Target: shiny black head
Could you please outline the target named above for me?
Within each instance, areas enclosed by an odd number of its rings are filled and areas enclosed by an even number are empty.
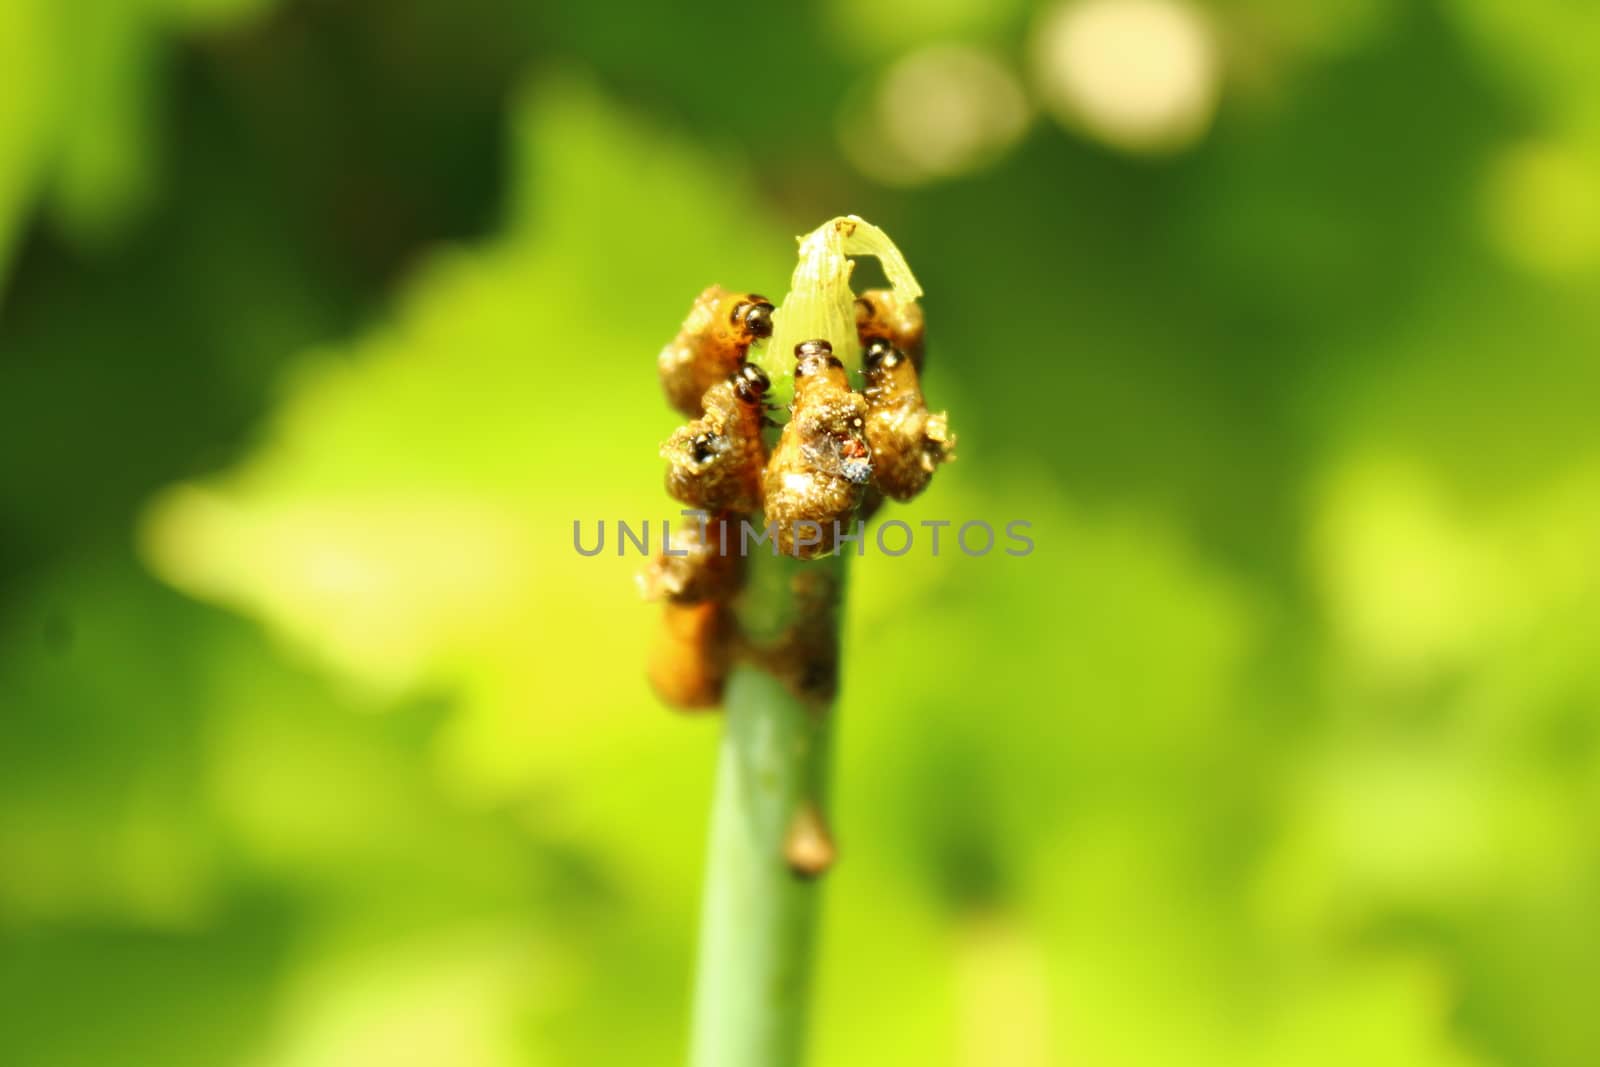
[[[770,379],[756,364],[744,363],[731,377],[736,394],[741,401],[750,404],[759,403],[770,388]]]
[[[773,315],[775,308],[773,304],[762,297],[753,294],[736,304],[731,317],[734,324],[740,326],[753,337],[759,339],[770,337],[773,329]]]
[[[868,371],[889,369],[899,364],[904,357],[891,343],[883,339],[873,339],[866,347],[863,354],[863,364]]]
[[[822,339],[804,341],[794,347],[797,364],[795,375],[799,377],[807,375],[825,364],[830,366],[842,368],[843,364],[835,357],[830,343]]]

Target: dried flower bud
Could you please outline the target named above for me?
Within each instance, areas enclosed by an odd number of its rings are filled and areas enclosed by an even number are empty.
[[[774,523],[781,551],[810,559],[830,553],[835,545],[833,524],[849,522],[872,475],[871,453],[865,435],[866,401],[851,389],[843,367],[826,341],[814,340],[796,345],[795,398],[792,414],[768,463],[764,481],[767,519]],[[807,536],[796,537],[800,524],[815,523],[821,533],[814,545]]]
[[[909,500],[923,490],[939,465],[954,458],[955,437],[950,433],[946,413],[929,414],[925,405],[916,370],[911,360],[884,340],[875,340],[868,345],[864,354],[867,383],[865,394],[868,410],[865,432],[873,453],[873,485],[887,496],[900,501]]]
[[[754,341],[772,335],[774,306],[761,295],[733,293],[713,284],[698,296],[677,337],[663,349],[658,358],[659,375],[670,404],[686,415],[697,416],[702,413],[702,399],[707,390],[737,370]]]
[[[677,430],[661,447],[661,454],[670,464],[666,479],[668,492],[683,503],[713,513],[751,513],[761,507],[761,478],[767,455],[762,436],[767,379],[758,367],[743,363],[736,372],[705,391],[703,402],[705,414]]]

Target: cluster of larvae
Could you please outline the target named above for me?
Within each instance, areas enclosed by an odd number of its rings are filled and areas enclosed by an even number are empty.
[[[682,708],[717,707],[728,669],[740,655],[759,660],[803,699],[825,702],[832,697],[837,652],[828,648],[833,620],[804,611],[780,648],[755,648],[738,633],[728,606],[744,580],[743,522],[773,537],[779,552],[810,560],[835,551],[839,535],[872,514],[886,497],[904,502],[921,492],[938,466],[954,457],[947,415],[926,410],[919,379],[924,350],[923,314],[917,302],[898,300],[891,290],[871,290],[856,299],[855,310],[866,385],[857,393],[828,340],[808,340],[794,346],[794,398],[781,430],[771,416],[767,373],[747,359],[752,345],[772,335],[774,305],[761,296],[710,287],[698,297],[677,336],[660,354],[658,366],[665,394],[676,409],[692,418],[662,445],[668,493],[705,517],[675,529],[670,546],[639,575],[644,596],[666,601],[664,623],[650,662],[651,681],[663,700]],[[829,574],[802,575],[798,599],[832,606]]]

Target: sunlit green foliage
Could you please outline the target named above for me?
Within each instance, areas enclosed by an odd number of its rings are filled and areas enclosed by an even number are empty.
[[[706,283],[783,292],[798,232],[852,211],[893,233],[928,293],[930,402],[953,411],[961,457],[900,520],[1030,520],[1033,556],[966,558],[945,528],[939,556],[869,554],[853,566],[835,792],[842,860],[827,889],[815,1063],[1587,1067],[1600,1059],[1590,992],[1600,977],[1600,419],[1600,124],[1592,18],[1568,3],[1215,3],[1201,8],[1228,47],[1221,110],[1200,140],[1175,156],[1124,156],[1035,117],[1024,140],[970,175],[891,192],[850,171],[836,145],[838,114],[889,61],[950,35],[1018,58],[1038,13],[1011,4],[902,4],[892,26],[839,3],[777,19],[732,4],[697,16],[586,5],[84,2],[0,4],[0,568],[0,1063],[24,1066],[671,1064],[681,1053],[716,728],[659,709],[641,675],[654,610],[636,602],[632,558],[575,556],[571,522],[672,517],[654,448],[674,424],[653,382],[653,356]]]

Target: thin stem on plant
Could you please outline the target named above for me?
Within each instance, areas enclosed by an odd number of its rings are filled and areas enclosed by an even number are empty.
[[[693,1015],[691,1067],[793,1067],[801,1062],[805,1036],[814,940],[821,884],[815,877],[832,860],[832,847],[822,815],[829,758],[832,717],[826,709],[798,698],[781,680],[757,665],[740,665],[731,674],[725,695],[726,721],[718,766]],[[757,632],[782,626],[793,607],[787,589],[819,568],[842,573],[842,556],[808,563],[758,554],[750,562],[753,573],[739,613]],[[843,587],[832,581],[835,599]]]
[[[746,560],[745,583],[729,606],[736,650],[721,701],[726,714],[714,799],[693,1014],[690,1067],[799,1067],[804,1050],[821,875],[835,858],[825,798],[839,657],[839,622],[846,562],[839,552],[808,560],[757,551]],[[862,379],[862,355],[849,255],[874,255],[881,261],[895,302],[913,306],[922,293],[899,251],[882,231],[855,217],[833,219],[800,240],[800,254],[789,292],[773,314],[771,338],[749,354],[775,420],[784,419],[794,392],[795,359],[803,343],[825,341],[854,382]],[[838,473],[806,465],[826,462],[843,446],[825,435],[790,453],[802,468],[789,474],[805,486]],[[862,436],[867,406],[846,387],[844,396],[864,414],[829,432]],[[849,480],[858,488],[842,519],[852,520],[865,493],[863,464]],[[775,452],[765,502],[772,504],[772,471],[778,463]],[[694,423],[692,434],[705,433],[705,423]],[[814,416],[807,433],[819,433]],[[920,310],[915,344],[920,348]]]

